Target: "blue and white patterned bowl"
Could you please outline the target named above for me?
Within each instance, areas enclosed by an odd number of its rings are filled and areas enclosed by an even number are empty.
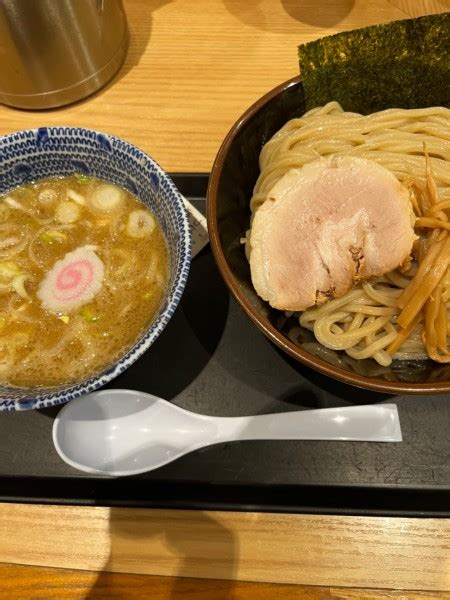
[[[167,295],[157,317],[133,347],[116,363],[97,375],[76,384],[50,388],[30,389],[0,386],[0,410],[4,411],[37,409],[57,405],[98,389],[120,374],[139,358],[152,344],[160,334],[172,316],[184,290],[190,266],[191,248],[190,228],[182,197],[169,177],[150,157],[136,147],[114,136],[86,129],[69,127],[48,127],[23,131],[0,138],[0,195],[21,184],[52,176],[65,175],[77,172],[101,178],[126,188],[151,208],[161,225],[167,239],[169,248],[170,278]]]

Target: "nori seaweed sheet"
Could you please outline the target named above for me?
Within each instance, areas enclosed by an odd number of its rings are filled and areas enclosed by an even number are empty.
[[[299,46],[300,69],[305,92],[307,109],[323,105],[332,100],[338,101],[345,110],[367,114],[388,108],[417,108],[431,106],[450,106],[450,12],[372,26],[330,36]]]

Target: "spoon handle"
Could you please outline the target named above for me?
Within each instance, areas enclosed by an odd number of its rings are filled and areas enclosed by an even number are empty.
[[[384,442],[402,442],[402,437],[397,408],[396,404],[381,404],[289,412],[248,417],[226,418],[217,419],[218,430],[217,435],[222,441],[263,439],[268,440],[326,440]]]

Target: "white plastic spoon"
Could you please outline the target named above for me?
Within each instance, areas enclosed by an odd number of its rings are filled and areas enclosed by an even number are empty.
[[[56,450],[62,459],[71,466],[85,472],[115,476],[133,475],[153,470],[197,449],[218,443],[240,440],[327,440],[385,442],[401,442],[402,437],[396,404],[386,404],[310,410],[243,417],[213,417],[192,413],[164,400],[146,393],[128,390],[105,390],[84,396],[69,403],[59,412],[53,427],[53,439]]]

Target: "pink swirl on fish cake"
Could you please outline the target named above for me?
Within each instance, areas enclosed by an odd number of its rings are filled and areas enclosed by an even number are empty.
[[[71,300],[81,296],[92,283],[94,274],[92,265],[90,261],[85,259],[75,261],[69,265],[66,266],[58,273],[55,284],[55,295],[60,299]]]

